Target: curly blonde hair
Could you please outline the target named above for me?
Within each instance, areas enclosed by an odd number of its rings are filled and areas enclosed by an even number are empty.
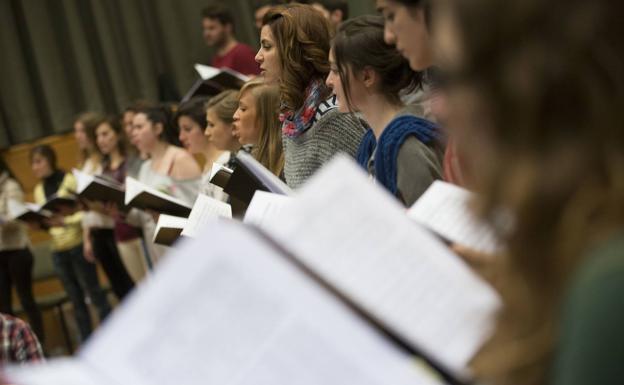
[[[321,13],[309,5],[296,4],[273,7],[264,17],[263,24],[269,26],[274,37],[280,60],[282,71],[279,87],[282,109],[295,111],[301,108],[304,102],[304,90],[312,80],[318,79],[323,80],[329,73],[329,55],[331,36],[331,28],[328,22]]]

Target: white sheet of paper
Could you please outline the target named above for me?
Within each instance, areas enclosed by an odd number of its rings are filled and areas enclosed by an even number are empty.
[[[73,168],[72,172],[76,180],[77,188],[76,187],[76,191],[79,195],[94,179],[94,177],[80,170]]]
[[[77,358],[57,358],[44,363],[27,366],[16,366],[4,368],[5,376],[9,379],[11,384],[22,385],[125,385],[122,383],[114,382],[110,378],[106,378],[106,373],[99,373]]]
[[[472,197],[472,193],[460,187],[441,181],[436,181],[431,186],[412,206],[408,211],[408,216],[412,219],[448,240],[470,248],[479,252],[492,255],[500,251],[499,245],[491,228],[481,222],[471,213],[469,204]]]
[[[338,156],[298,191],[298,196],[288,210],[268,220],[262,228],[279,241],[309,267],[356,301],[360,306],[425,354],[458,374],[463,373],[467,363],[491,332],[493,315],[501,304],[497,294],[435,236],[409,219],[401,205],[379,186],[375,186],[352,160]]]
[[[232,210],[230,205],[226,203],[203,194],[200,194],[196,200],[192,210],[188,218],[188,223],[183,227],[182,235],[191,237],[195,237],[209,222],[217,218],[232,218]]]
[[[234,70],[227,68],[221,68],[221,69],[214,67],[197,63],[193,66],[203,80],[210,79],[214,77],[223,72],[226,72],[235,77],[243,81],[244,83],[251,79],[249,77]]]
[[[96,182],[103,185],[109,186],[115,188],[119,188],[123,186],[122,184],[115,181],[111,180],[104,176],[100,175],[91,175],[84,172],[75,168],[71,170],[77,182],[76,194],[81,194],[91,183]]]
[[[158,385],[163,384],[283,385],[346,384],[441,385],[439,381],[396,346],[356,315],[338,299],[316,283],[285,257],[252,230],[237,222],[212,223],[197,239],[184,242],[157,266],[151,279],[138,287],[92,337],[79,353],[81,364],[94,368],[93,373],[105,372],[110,378],[109,384]],[[50,381],[45,385],[65,383]]]
[[[255,193],[245,213],[243,221],[245,223],[251,224],[262,227],[264,221],[277,215],[282,211],[287,209],[289,204],[291,204],[293,200],[291,197],[283,195],[270,193],[258,190]]]
[[[127,205],[137,196],[143,192],[149,193],[150,194],[175,203],[182,206],[189,207],[189,204],[177,198],[160,191],[149,186],[131,177],[126,177],[125,182],[126,189],[125,198],[125,204]]]
[[[7,204],[7,208],[8,220],[13,220],[22,215],[30,211],[35,212],[40,212],[42,206],[34,203],[27,202],[23,202],[13,199],[9,199]],[[41,214],[47,214],[45,211]]]
[[[220,73],[219,69],[211,66],[199,64],[198,63],[193,66],[202,79],[206,80],[211,78],[215,76]]]
[[[163,228],[171,228],[184,230],[183,229],[187,226],[188,222],[188,218],[180,217],[164,214],[160,214],[157,221],[152,242],[154,242],[158,235],[159,231]]]

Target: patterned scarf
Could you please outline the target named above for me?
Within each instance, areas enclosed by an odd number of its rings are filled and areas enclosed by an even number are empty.
[[[300,136],[304,132],[310,128],[314,122],[314,118],[316,114],[316,110],[321,101],[321,99],[326,93],[326,89],[323,81],[318,79],[312,81],[305,90],[305,98],[302,107],[297,111],[288,111],[284,113],[280,113],[279,118],[282,123],[282,131],[286,136],[291,138]]]

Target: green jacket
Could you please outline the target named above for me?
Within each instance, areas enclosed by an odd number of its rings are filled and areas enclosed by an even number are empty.
[[[557,346],[554,365],[550,383],[554,385],[599,385],[624,384],[624,232],[594,248],[587,256],[573,279],[563,308],[559,342]]]

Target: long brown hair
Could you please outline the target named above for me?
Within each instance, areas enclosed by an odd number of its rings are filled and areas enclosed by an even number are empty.
[[[297,4],[272,7],[263,18],[263,25],[269,26],[274,37],[280,60],[282,73],[279,84],[280,96],[285,110],[297,111],[303,104],[304,100],[303,92],[312,80],[324,80],[329,72],[330,27],[329,23],[320,12],[309,5]],[[328,91],[326,96],[330,96]]]
[[[118,140],[117,145],[117,149],[121,155],[125,160],[127,155],[129,146],[127,137],[125,132],[121,125],[120,120],[117,116],[109,115],[96,127],[95,132],[97,138],[97,130],[102,124],[107,124],[116,135]],[[110,167],[110,154],[103,155],[102,156],[102,168],[106,169]],[[97,146],[97,140],[96,143]]]
[[[239,95],[249,91],[255,99],[256,111],[256,123],[259,128],[259,137],[258,142],[254,147],[252,154],[256,159],[274,174],[278,176],[282,173],[284,162],[284,157],[282,144],[281,129],[279,118],[279,105],[280,101],[278,87],[266,84],[261,79],[257,79],[247,82],[241,89]]]
[[[462,54],[460,68],[450,74],[451,99],[456,98],[453,130],[459,135],[458,143],[474,163],[479,212],[497,227],[501,209],[511,214],[514,223],[509,231],[499,226],[508,251],[500,261],[498,281],[504,304],[494,335],[474,361],[475,371],[484,382],[495,384],[544,384],[549,371],[559,330],[557,322],[566,288],[574,271],[590,246],[624,225],[624,116],[621,105],[624,98],[624,24],[620,21],[624,10],[622,2],[573,0],[499,2],[495,0],[456,0],[446,3],[455,18]],[[488,28],[482,28],[487,19]]]
[[[81,166],[84,166],[85,162],[92,156],[95,154],[101,155],[96,144],[96,139],[95,130],[103,121],[104,123],[105,118],[102,114],[95,112],[83,112],[77,116],[74,120],[74,125],[79,121],[83,126],[88,140],[92,146],[91,150],[87,149],[81,149],[80,152],[79,162]]]

